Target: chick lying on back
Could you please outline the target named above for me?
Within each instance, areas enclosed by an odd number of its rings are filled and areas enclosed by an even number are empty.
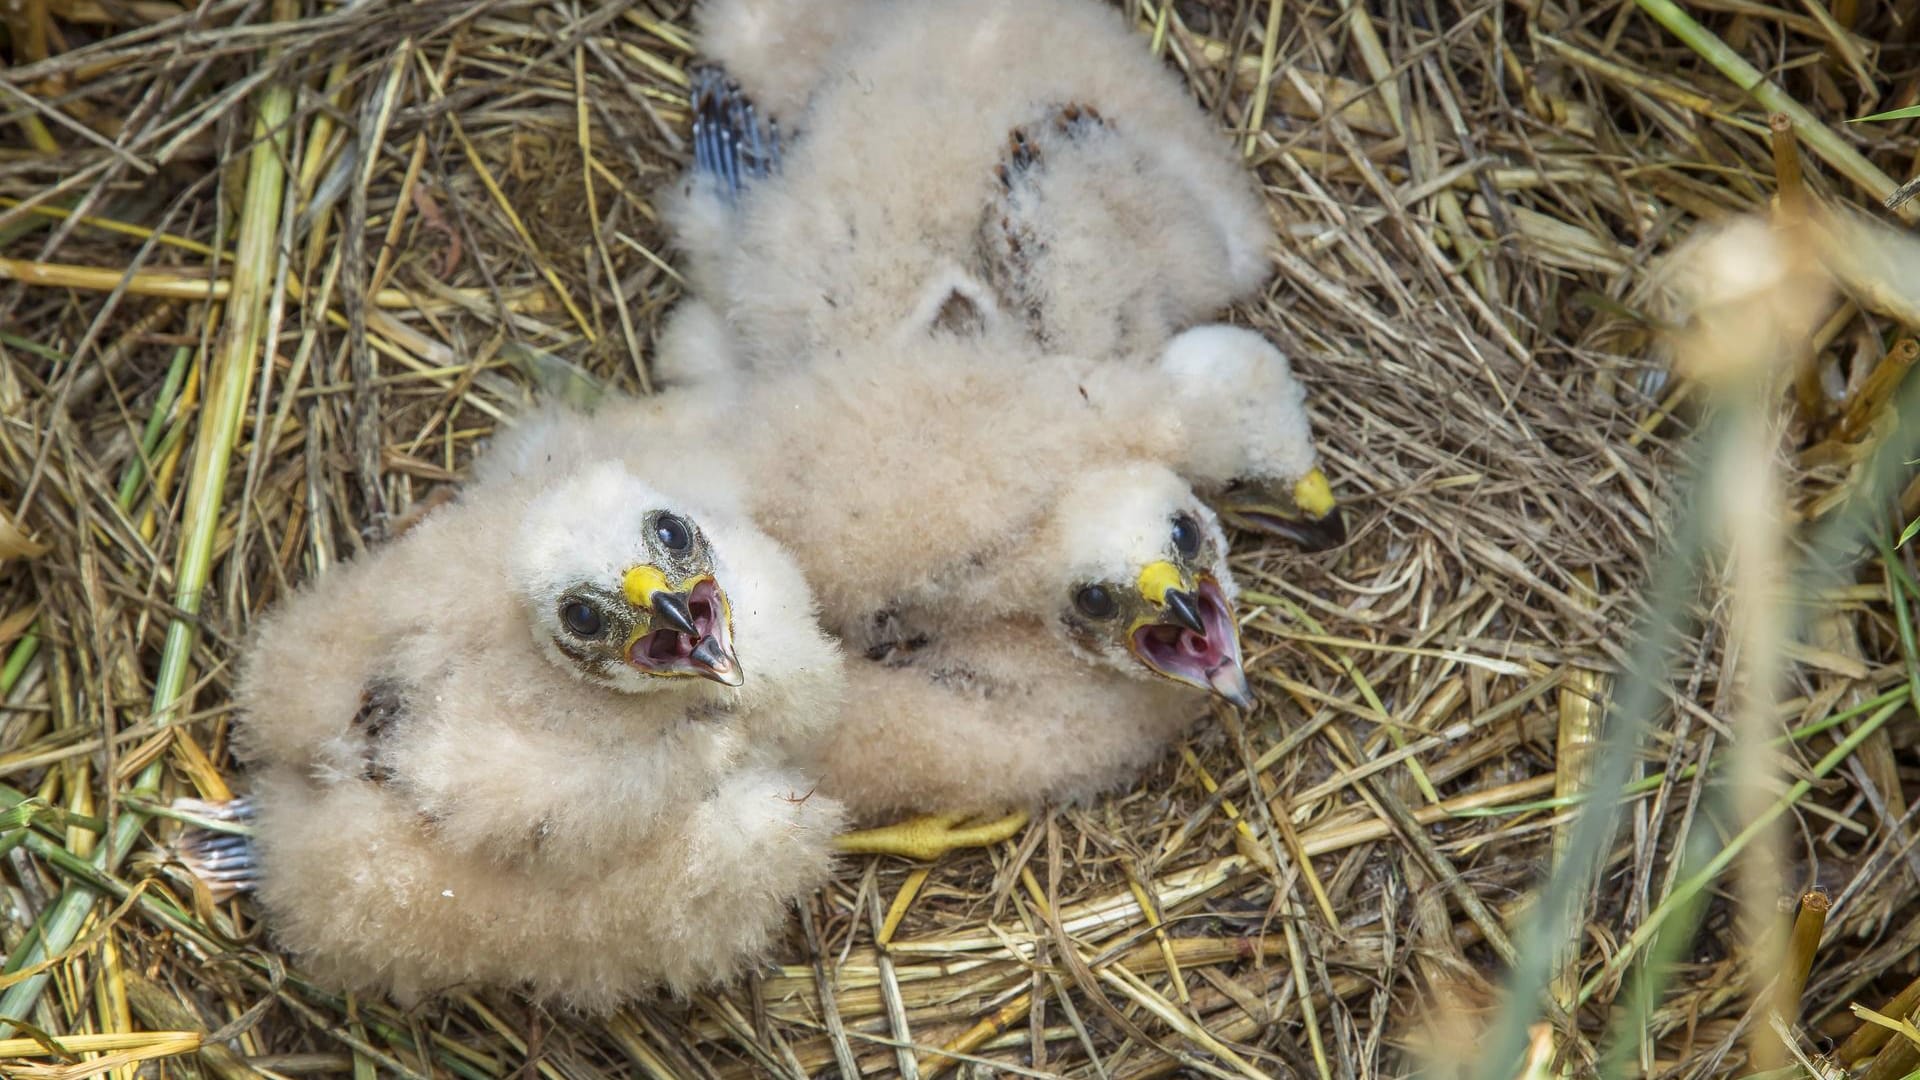
[[[843,683],[837,650],[815,627],[811,597],[794,563],[770,540],[723,511],[660,495],[615,463],[572,463],[535,484],[480,483],[393,543],[323,578],[262,621],[237,683],[238,748],[252,769],[259,893],[275,936],[321,977],[356,990],[388,990],[403,1001],[463,986],[511,985],[572,1008],[599,1011],[659,986],[678,993],[730,976],[761,951],[785,918],[788,900],[823,881],[841,809],[779,763],[792,744],[815,737],[832,718]]]

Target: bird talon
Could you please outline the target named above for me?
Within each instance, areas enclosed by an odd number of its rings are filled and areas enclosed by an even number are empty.
[[[960,813],[925,815],[882,827],[845,833],[835,839],[835,847],[847,854],[884,854],[930,862],[951,851],[967,848],[989,847],[1012,838],[1030,821],[1030,814],[1022,809],[994,819],[968,824],[976,815]]]

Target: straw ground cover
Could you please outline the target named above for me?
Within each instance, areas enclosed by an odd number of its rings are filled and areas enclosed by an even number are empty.
[[[1725,547],[1699,519],[1727,471],[1689,487],[1696,431],[1717,413],[1718,462],[1770,463],[1793,539],[1840,519],[1914,358],[1897,282],[1862,276],[1816,328],[1779,397],[1711,411],[1713,389],[1668,368],[1650,271],[1700,226],[1787,194],[1873,207],[1915,170],[1913,122],[1841,123],[1920,98],[1914,3],[1605,2],[1127,3],[1125,12],[1257,170],[1283,237],[1267,297],[1235,314],[1294,355],[1356,537],[1335,556],[1306,558],[1243,536],[1236,550],[1258,712],[1209,715],[1128,793],[1042,818],[1012,843],[926,867],[857,858],[801,910],[774,966],[736,988],[587,1022],[481,994],[410,1012],[330,995],[273,954],[247,902],[215,905],[166,870],[170,800],[229,793],[227,686],[251,614],[394,531],[458,480],[471,452],[535,390],[646,389],[651,336],[678,290],[650,196],[686,159],[684,4],[21,1],[0,11],[10,62],[0,84],[0,803],[6,901],[0,925],[0,1071],[23,1076],[726,1076],[979,1070],[1084,1076],[1393,1076],[1434,1057],[1473,1060],[1482,1023],[1505,1032],[1498,997],[1511,962],[1534,959],[1554,1003],[1536,1042],[1568,1067],[1690,1077],[1796,1065],[1767,1014],[1793,1021],[1793,1050],[1908,1073],[1907,1038],[1849,1013],[1856,1000],[1897,1021],[1914,1009],[1915,927],[1913,559],[1886,504],[1864,503],[1879,544],[1814,584],[1772,639],[1751,616],[1785,590],[1720,588],[1755,567],[1791,565],[1798,542]],[[1545,959],[1527,934],[1540,881],[1583,855],[1575,805],[1607,763],[1599,705],[1622,690],[1656,557],[1699,534],[1706,556],[1651,594],[1679,626],[1647,704],[1618,830],[1593,849],[1601,885],[1566,892],[1573,929]],[[1774,740],[1778,775],[1740,763],[1738,731]],[[1753,843],[1751,807],[1782,822],[1777,844]],[[1772,877],[1716,871],[1764,849]],[[1750,670],[1756,656],[1779,657],[1778,693]],[[1784,987],[1755,1009],[1756,979],[1785,970]]]

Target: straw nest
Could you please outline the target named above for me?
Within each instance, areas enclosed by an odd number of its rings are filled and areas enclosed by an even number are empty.
[[[1119,1077],[1395,1074],[1432,1054],[1470,1058],[1533,891],[1571,835],[1564,797],[1582,790],[1603,699],[1631,644],[1650,557],[1666,538],[1698,395],[1659,358],[1647,271],[1700,224],[1764,205],[1777,186],[1871,207],[1911,168],[1917,144],[1908,121],[1841,127],[1841,119],[1914,102],[1914,3],[1601,2],[1127,3],[1129,17],[1256,169],[1285,238],[1265,300],[1232,316],[1268,332],[1297,359],[1356,539],[1325,559],[1239,538],[1250,665],[1264,704],[1249,719],[1213,714],[1126,795],[1042,818],[1012,843],[923,867],[859,858],[800,911],[776,964],[742,985],[684,1002],[640,1002],[607,1022],[543,1014],[508,996],[467,996],[412,1012],[331,996],[273,955],[247,902],[212,905],[163,871],[171,798],[228,794],[227,688],[249,616],[387,535],[459,477],[472,451],[541,387],[646,387],[651,338],[679,289],[649,194],[686,161],[686,15],[682,2],[309,4],[294,0],[25,0],[0,10],[13,66],[0,75],[0,493],[0,780],[4,793],[4,1069],[14,1075],[603,1077],[981,1071]],[[1910,827],[1912,634],[1877,562],[1821,593],[1774,714],[1792,780],[1765,790],[1791,827],[1770,902],[1822,887],[1836,900],[1799,1002],[1800,1049],[1814,1054],[1853,1028],[1848,1001],[1880,1007],[1916,970]],[[1637,990],[1627,965],[1679,900],[1699,899],[1700,937],[1675,946],[1630,1070],[1682,1077],[1742,1069],[1765,1022],[1749,1005],[1748,942],[1729,896],[1680,875],[1688,837],[1732,838],[1742,824],[1700,814],[1738,699],[1727,604],[1700,591],[1665,711],[1640,751],[1639,782],[1555,986],[1552,1047],[1585,1070]],[[1789,512],[1811,523],[1843,502],[1877,410],[1920,350],[1865,304],[1847,303],[1819,329],[1813,374],[1781,399]],[[1839,734],[1870,715],[1876,728],[1828,763]]]

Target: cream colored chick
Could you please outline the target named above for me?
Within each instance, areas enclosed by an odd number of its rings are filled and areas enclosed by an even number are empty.
[[[673,211],[696,299],[676,312],[660,354],[666,381],[732,380],[743,370],[778,370],[868,341],[912,353],[930,336],[974,341],[979,352],[1021,335],[1044,352],[1159,362],[1181,383],[1188,430],[1217,447],[1241,446],[1239,468],[1215,450],[1191,476],[1233,521],[1318,550],[1345,541],[1344,525],[1314,454],[1302,394],[1283,355],[1252,333],[1214,325],[1177,332],[1251,292],[1263,279],[1271,230],[1247,175],[1177,83],[1115,14],[1083,0],[967,0],[938,4],[915,0],[789,5],[760,0],[718,0],[701,9],[704,49],[723,66],[695,74],[695,158]],[[786,143],[753,105],[760,98],[803,128]]]
[[[461,987],[507,985],[571,1008],[598,1012],[656,987],[679,993],[731,976],[758,955],[783,923],[790,900],[824,880],[841,808],[780,763],[794,744],[815,738],[836,712],[843,681],[837,650],[817,629],[810,594],[795,564],[770,540],[723,510],[660,495],[618,464],[569,462],[533,483],[480,483],[391,544],[327,576],[262,621],[237,682],[238,748],[252,769],[258,892],[274,935],[317,975],[349,989],[390,991],[402,1002]]]
[[[686,195],[702,209],[667,216],[696,224],[681,240],[692,256],[718,267],[701,291],[739,332],[747,361],[761,367],[854,340],[883,338],[924,323],[959,291],[985,320],[1024,326],[1046,347],[1088,356],[1151,355],[1171,334],[1248,295],[1264,280],[1273,230],[1248,176],[1225,140],[1116,12],[1084,0],[885,0],[795,5],[772,0],[717,0],[700,9],[701,48],[761,108],[797,130],[779,153],[777,182],[758,183],[723,165],[721,185],[688,184]],[[710,89],[707,128],[763,120]],[[717,233],[708,227],[738,188],[735,226]]]
[[[822,788],[863,817],[903,811],[946,811],[946,823],[962,815],[1086,797],[1123,782],[1192,721],[1211,693],[1242,707],[1252,706],[1233,609],[1237,590],[1225,563],[1227,542],[1215,518],[1180,478],[1160,466],[1136,465],[1092,471],[1074,479],[1042,530],[993,580],[994,597],[969,606],[961,619],[946,610],[904,609],[898,615],[893,642],[870,645],[866,660],[849,661],[849,705],[840,723],[813,745],[809,761],[822,778]],[[926,855],[951,844],[936,821],[854,835],[846,848]],[[931,846],[914,850],[915,829]]]

